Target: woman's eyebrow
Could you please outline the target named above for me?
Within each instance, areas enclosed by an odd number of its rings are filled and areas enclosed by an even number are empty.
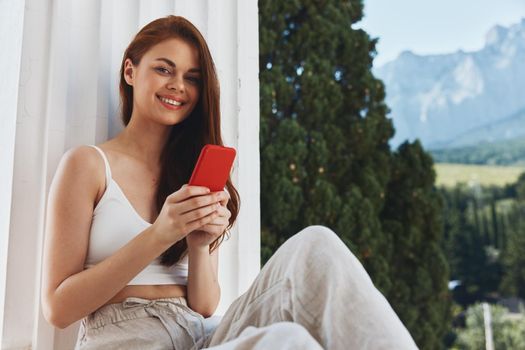
[[[176,64],[172,61],[166,58],[162,57],[155,59],[158,61],[162,61],[166,63],[170,66],[174,68],[175,66],[176,68]],[[200,69],[198,68],[191,68],[190,70],[189,68],[189,72],[193,72],[200,73]]]

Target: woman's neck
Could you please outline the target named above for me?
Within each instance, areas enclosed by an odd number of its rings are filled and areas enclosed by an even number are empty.
[[[127,153],[140,161],[153,166],[160,166],[160,157],[163,149],[168,138],[171,127],[150,122],[148,123],[138,121],[141,119],[132,117],[128,125],[114,138],[125,151]]]

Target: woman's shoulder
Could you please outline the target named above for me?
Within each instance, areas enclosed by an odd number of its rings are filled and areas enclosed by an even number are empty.
[[[68,149],[62,154],[55,171],[50,187],[50,193],[54,193],[53,197],[63,201],[71,200],[71,198],[87,198],[94,199],[101,189],[105,182],[104,162],[98,153],[96,149],[87,145],[79,145]]]
[[[64,153],[62,157],[61,162],[68,163],[77,168],[82,168],[86,170],[93,170],[99,168],[100,166],[101,155],[99,153],[95,148],[89,145],[79,145],[73,147],[69,149]]]
[[[84,182],[86,186],[95,186],[99,190],[96,192],[100,192],[100,187],[105,184],[105,166],[104,161],[97,150],[89,145],[78,145],[69,149],[63,154],[57,169],[57,173],[62,173],[68,176],[74,176],[80,181]]]

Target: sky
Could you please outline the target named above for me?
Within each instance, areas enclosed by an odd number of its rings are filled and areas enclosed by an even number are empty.
[[[364,17],[362,21],[354,25],[355,28],[363,28],[373,37],[379,37],[377,48],[378,54],[373,62],[376,67],[394,59],[404,50],[409,50],[417,54],[431,54],[450,53],[461,49],[468,52],[478,50],[484,46],[485,36],[489,29],[498,24],[505,26],[517,23],[525,16],[525,0],[364,0]]]

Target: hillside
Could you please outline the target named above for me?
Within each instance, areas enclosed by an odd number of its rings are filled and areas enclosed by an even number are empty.
[[[456,163],[467,164],[490,165],[510,165],[525,166],[525,137],[520,137],[509,140],[494,142],[483,142],[476,145],[470,146],[432,150],[429,151],[432,155],[435,161],[441,163]],[[523,122],[525,127],[525,119]]]
[[[434,167],[437,175],[436,184],[438,186],[452,187],[458,183],[463,183],[471,185],[490,186],[502,186],[516,182],[521,173],[525,172],[525,166],[521,167],[476,165],[436,163]]]

